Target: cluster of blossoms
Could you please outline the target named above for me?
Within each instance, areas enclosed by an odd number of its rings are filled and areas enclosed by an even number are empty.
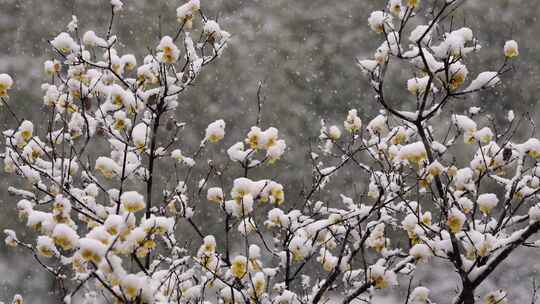
[[[244,142],[238,142],[232,146],[227,150],[227,154],[232,161],[243,163],[244,166],[249,168],[258,166],[267,161],[271,164],[280,159],[285,152],[287,146],[284,140],[278,138],[278,129],[271,127],[263,131],[257,126],[253,126],[248,133]],[[252,159],[259,150],[266,151],[266,155],[262,161]]]
[[[384,41],[372,58],[358,62],[373,87],[382,110],[364,126],[356,108],[347,112],[341,126],[321,124],[318,149],[323,153],[310,152],[312,181],[296,195],[286,194],[278,178],[250,179],[249,174],[281,159],[288,147],[276,128],[253,126],[245,137],[227,149],[227,165],[212,156],[200,162],[208,145],[219,145],[225,137],[226,122],[222,118],[209,124],[195,153],[183,153],[176,133],[186,124],[162,122],[179,106],[178,96],[195,82],[203,67],[220,57],[230,36],[204,14],[198,0],[192,0],[177,8],[178,32],[174,35],[160,37],[158,45],[138,64],[134,54],[122,54],[115,48],[118,38],[109,31],[103,36],[88,30],[79,40],[77,17],[72,18],[67,30],[49,42],[59,57],[43,64],[50,83],[42,85],[44,106],[52,113],[47,131],[40,135],[31,121],[21,119],[12,111],[17,126],[2,133],[5,139],[4,170],[26,181],[8,191],[21,199],[16,204],[19,216],[34,233],[20,239],[14,230],[5,230],[5,244],[30,250],[41,265],[60,282],[59,296],[67,304],[102,296],[104,302],[127,303],[192,303],[218,299],[223,303],[304,303],[370,301],[377,291],[398,285],[401,277],[410,276],[412,284],[405,303],[430,304],[431,290],[414,282],[415,269],[435,258],[450,264],[459,275],[461,287],[454,303],[474,303],[476,288],[514,251],[540,230],[540,140],[532,138],[518,144],[506,135],[516,132],[513,112],[509,113],[503,131],[481,126],[480,107],[471,107],[467,113],[447,115],[441,110],[448,102],[498,85],[510,60],[519,54],[517,43],[509,40],[504,46],[504,65],[495,72],[482,72],[466,86],[468,74],[465,57],[481,49],[469,28],[444,29],[445,21],[460,1],[447,0],[429,22],[410,30],[410,49],[404,49],[400,35],[421,10],[420,0],[389,0],[388,11],[373,11],[367,22]],[[414,70],[405,87],[416,111],[404,111],[393,106],[384,93],[385,75],[391,58],[410,62]],[[353,198],[331,187],[333,182],[347,166],[365,175],[366,186]],[[205,191],[209,208],[222,217],[222,235],[209,234],[208,220],[202,213]],[[8,95],[14,81],[5,74],[0,74],[0,99],[9,108]],[[483,297],[486,304],[505,303],[506,291],[496,290]],[[470,158],[454,157],[466,143],[477,149]],[[111,23],[124,6],[120,0],[111,0]],[[225,176],[229,166],[242,168],[243,175]],[[105,154],[94,151],[96,142],[111,148]],[[190,229],[199,238],[187,243],[185,229]],[[157,166],[163,160],[175,160],[173,169]],[[440,131],[440,120],[448,122],[448,128]],[[16,295],[13,303],[22,303],[22,296]]]
[[[239,230],[250,228],[244,225],[253,221],[248,217],[254,211],[254,203],[258,202],[262,204],[267,203],[278,205],[284,204],[285,198],[284,190],[282,185],[274,181],[268,180],[253,181],[247,178],[238,178],[233,181],[233,186],[230,193],[231,200],[226,200],[222,189],[218,187],[212,187],[207,190],[207,201],[214,203],[219,204],[227,214],[239,218],[244,218],[243,222],[239,224]]]

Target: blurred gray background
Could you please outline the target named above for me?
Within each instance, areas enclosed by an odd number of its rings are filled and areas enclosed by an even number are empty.
[[[228,133],[223,150],[244,136],[256,119],[256,94],[258,81],[264,81],[263,92],[267,102],[263,105],[263,127],[277,126],[290,148],[274,173],[285,187],[288,198],[298,197],[298,186],[310,181],[309,163],[305,157],[309,140],[319,135],[319,120],[323,117],[340,126],[349,109],[358,108],[364,123],[378,111],[372,92],[354,62],[355,57],[370,57],[382,39],[368,29],[367,18],[372,10],[384,8],[386,0],[343,0],[339,1],[317,0],[203,0],[201,5],[209,17],[217,19],[223,28],[232,34],[232,39],[223,57],[205,71],[192,89],[180,98],[180,105],[176,113],[179,120],[190,123],[182,135],[187,143],[199,141],[208,123],[221,117],[226,120]],[[502,46],[507,39],[519,41],[521,54],[514,64],[515,70],[505,75],[504,85],[494,91],[471,96],[451,109],[459,112],[475,104],[500,119],[509,108],[521,114],[528,112],[539,122],[538,108],[540,45],[538,38],[540,1],[511,0],[469,1],[455,15],[454,24],[470,26],[485,49],[469,57],[470,78],[482,71],[497,68],[502,60]],[[46,41],[65,29],[73,14],[78,15],[81,34],[90,29],[102,34],[106,31],[109,15],[108,0],[0,0],[0,73],[8,73],[14,77],[16,85],[10,100],[18,114],[27,119],[43,121],[40,84],[47,80],[42,71],[42,62],[54,56]],[[119,52],[123,53],[134,52],[140,63],[145,50],[156,46],[160,38],[160,19],[162,34],[172,34],[176,26],[175,11],[181,1],[156,0],[152,1],[125,0],[125,9],[119,16],[114,27],[120,38]],[[55,283],[34,265],[30,255],[21,249],[9,250],[2,244],[0,248],[0,300],[7,301],[16,291],[28,295],[28,303],[45,303],[58,301],[49,293]],[[519,303],[530,298],[529,288],[537,272],[535,263],[540,256],[531,249],[525,249],[515,255],[506,268],[502,269],[485,287],[506,287],[510,289],[510,297]],[[7,186],[13,181],[2,172],[0,176],[0,203],[4,206],[0,219],[0,230],[19,226],[14,209],[17,199],[6,195]],[[395,70],[391,77],[395,88],[389,93],[405,108],[413,102],[404,97],[405,80],[411,77],[410,71]],[[361,184],[368,177],[354,178],[353,174],[346,174],[339,179],[345,194]],[[449,301],[441,296],[450,294],[459,287],[444,277],[437,285],[442,294],[437,298],[442,304]],[[0,110],[0,123],[3,129],[13,124],[6,112]],[[418,280],[431,283],[438,277],[431,268]],[[426,6],[435,0],[423,0],[421,5]],[[186,145],[186,152],[194,152]]]

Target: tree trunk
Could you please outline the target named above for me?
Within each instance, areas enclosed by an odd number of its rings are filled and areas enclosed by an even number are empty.
[[[475,303],[474,294],[474,289],[469,286],[464,286],[462,294],[463,296],[463,303],[466,304],[473,304]]]

